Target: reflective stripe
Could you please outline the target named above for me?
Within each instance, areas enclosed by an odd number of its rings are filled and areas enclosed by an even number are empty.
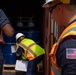
[[[52,67],[51,68],[55,75],[61,75],[61,71],[56,69],[52,64]]]
[[[73,27],[67,31],[63,36],[72,31],[75,31],[76,33],[76,27]]]
[[[30,47],[36,44],[37,43],[34,43],[30,44],[26,50],[26,56],[28,52],[28,51],[29,49],[31,53],[33,53],[30,49]]]
[[[20,44],[21,46],[25,48],[26,48],[26,57],[29,49],[29,51],[34,57],[38,57],[37,56],[30,48],[32,46],[36,44],[37,43],[33,43],[28,46],[28,47],[25,45],[21,43]]]
[[[30,48],[29,51],[34,57],[38,57],[37,56]]]
[[[59,43],[65,36],[69,35],[69,33],[73,32],[74,31],[76,33],[76,27],[73,27],[70,29],[63,35],[62,36],[57,42]],[[76,34],[74,34],[72,33],[72,35],[76,35]]]

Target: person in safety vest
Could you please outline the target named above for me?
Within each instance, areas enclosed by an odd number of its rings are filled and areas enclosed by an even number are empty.
[[[45,8],[47,8],[49,11],[52,17],[60,27],[62,24],[65,28],[64,30],[57,41],[52,47],[52,48],[49,54],[50,58],[50,62],[52,63],[51,70],[51,75],[76,75],[76,0],[46,0],[46,1],[43,5],[42,7]]]
[[[35,71],[36,73],[37,64],[44,58],[45,50],[37,44],[31,39],[25,38],[25,35],[22,33],[17,33],[16,36],[17,46],[16,53],[16,54],[19,58],[21,55],[21,59],[26,60],[28,59],[29,63],[28,61],[27,71],[26,75],[36,75]]]
[[[3,59],[4,61],[3,56],[2,49],[4,42],[2,35],[2,32],[4,32],[6,36],[11,37],[14,35],[14,30],[12,26],[11,25],[11,24],[6,15],[2,9],[0,9],[0,75],[2,75],[3,67]],[[7,40],[8,40],[8,39],[7,38]],[[7,49],[6,48],[6,50],[7,50]]]

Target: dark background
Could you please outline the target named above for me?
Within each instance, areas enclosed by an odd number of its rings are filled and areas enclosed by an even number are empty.
[[[36,28],[39,29],[41,28],[39,28],[40,26],[40,25],[42,18],[42,13],[43,15],[42,9],[43,11],[42,4],[43,4],[42,0],[0,0],[0,8],[4,10],[4,11],[7,16],[7,18],[8,16],[12,24],[15,24],[13,25],[14,29],[17,23],[20,19],[20,17],[23,17],[23,20],[25,20],[25,17],[32,17],[34,23]],[[26,22],[26,24],[27,24],[27,23]]]

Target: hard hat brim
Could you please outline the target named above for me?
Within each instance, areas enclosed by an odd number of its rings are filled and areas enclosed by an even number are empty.
[[[16,39],[17,41],[20,37],[24,36],[25,38],[25,35],[21,33],[17,33],[16,35]]]
[[[44,8],[48,8],[49,7],[49,3],[53,3],[49,1],[45,3],[41,6]]]

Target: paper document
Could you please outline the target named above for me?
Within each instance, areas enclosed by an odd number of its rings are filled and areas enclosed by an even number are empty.
[[[12,45],[11,48],[11,53],[15,53],[16,51],[16,45]]]
[[[28,61],[20,60],[16,60],[15,70],[19,71],[23,71],[26,72],[27,71]]]

